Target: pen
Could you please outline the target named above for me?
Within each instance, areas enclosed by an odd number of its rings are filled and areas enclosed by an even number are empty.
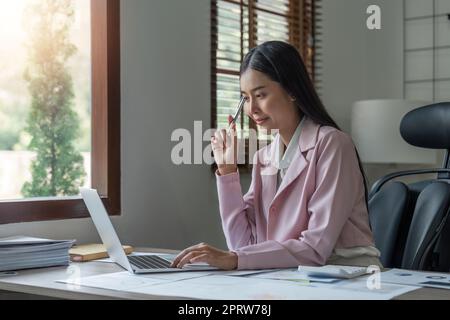
[[[310,280],[306,279],[291,279],[288,281],[292,281],[297,283],[301,285],[309,285],[311,284]]]
[[[232,125],[235,124],[240,115],[245,102],[245,98],[246,97],[242,96],[238,106],[238,108],[234,116],[232,121],[231,121],[229,125],[229,129],[231,129]]]
[[[18,273],[14,271],[7,271],[5,272],[0,272],[0,277],[13,276],[18,275]]]

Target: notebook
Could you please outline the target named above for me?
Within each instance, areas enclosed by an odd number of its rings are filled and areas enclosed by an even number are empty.
[[[69,251],[71,261],[77,262],[81,262],[107,258],[109,257],[106,247],[102,244],[86,244],[84,245],[79,245],[72,248]],[[124,245],[123,247],[125,254],[129,254],[133,252],[133,247]]]

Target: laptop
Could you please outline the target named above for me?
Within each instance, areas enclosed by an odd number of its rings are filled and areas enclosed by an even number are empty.
[[[107,249],[108,254],[112,261],[134,274],[150,273],[173,272],[199,271],[214,270],[219,269],[203,263],[189,264],[181,269],[177,268],[171,268],[171,259],[166,255],[149,254],[147,255],[133,255],[127,256],[123,250],[122,246],[100,197],[95,189],[84,188],[80,188],[80,192],[103,243]]]

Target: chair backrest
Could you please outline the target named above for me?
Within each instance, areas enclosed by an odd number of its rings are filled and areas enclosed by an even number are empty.
[[[444,225],[441,232],[436,244],[434,251],[433,249],[432,258],[433,256],[431,269],[435,271],[444,272],[450,272],[450,249],[449,251],[450,245],[450,219],[447,215],[447,220]]]
[[[407,240],[403,254],[402,263],[401,267],[405,269],[420,270],[433,269],[433,254],[435,246],[447,221],[450,208],[450,184],[444,182],[438,181],[428,185],[420,194],[417,200],[409,230]]]
[[[411,219],[412,210],[410,210],[411,197],[407,186],[401,182],[394,182],[389,184],[369,200],[369,217],[376,247],[380,250],[381,254],[380,260],[384,267],[392,268],[400,265]]]
[[[369,202],[369,213],[370,223],[374,237],[375,246],[380,250],[381,254],[380,260],[384,267],[391,268],[400,268],[414,270],[431,270],[449,272],[450,266],[450,183],[443,181],[426,181],[416,184],[408,185],[398,181],[389,183],[372,197]]]
[[[381,261],[385,267],[398,267],[415,270],[425,270],[450,271],[450,220],[449,216],[450,202],[450,103],[440,103],[416,109],[404,116],[400,127],[401,135],[409,144],[419,147],[434,149],[446,149],[447,153],[444,160],[443,168],[437,169],[416,170],[399,172],[387,175],[376,182],[372,189],[369,202],[369,216],[376,246],[381,252]],[[408,185],[400,182],[387,182],[397,177],[421,174],[438,173],[438,178],[431,180],[427,180]]]

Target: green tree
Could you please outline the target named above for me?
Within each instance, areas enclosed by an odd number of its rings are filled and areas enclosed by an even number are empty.
[[[74,21],[74,12],[72,0],[39,0],[29,5],[26,15],[26,25],[29,36],[28,51],[28,64],[24,79],[28,82],[31,96],[31,110],[28,116],[26,131],[32,136],[29,148],[37,153],[36,158],[31,164],[32,181],[24,184],[21,191],[25,197],[33,197],[75,195],[82,184],[85,176],[82,155],[75,149],[74,144],[79,132],[79,119],[73,108],[74,93],[72,78],[66,65],[67,60],[76,53],[76,47],[69,41],[70,29]]]

